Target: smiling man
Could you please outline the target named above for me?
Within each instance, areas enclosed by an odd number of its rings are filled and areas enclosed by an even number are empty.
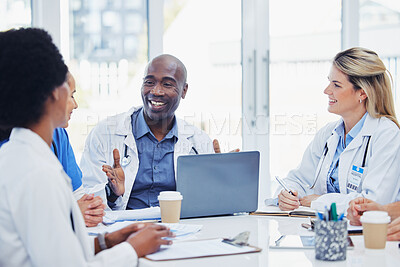
[[[185,98],[188,89],[186,68],[180,60],[170,55],[160,55],[149,62],[145,70],[141,91],[143,106],[138,108],[134,107],[125,113],[117,115],[101,122],[92,130],[87,139],[81,163],[81,167],[84,174],[83,181],[85,187],[91,192],[101,196],[111,209],[115,210],[144,208],[158,205],[157,195],[162,191],[176,191],[175,176],[175,170],[178,156],[183,155],[205,153],[213,153],[213,143],[204,132],[180,119],[176,118],[175,112],[179,105],[181,99]]]

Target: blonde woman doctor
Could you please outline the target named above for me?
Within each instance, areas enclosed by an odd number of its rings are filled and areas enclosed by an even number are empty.
[[[310,206],[312,201],[324,201],[329,202],[329,194],[335,193],[335,198],[346,204],[354,198],[362,196],[373,200],[381,204],[385,204],[399,200],[400,174],[400,134],[399,125],[395,116],[390,80],[385,66],[376,53],[364,48],[355,47],[338,53],[335,57],[328,77],[329,83],[324,92],[328,97],[328,111],[341,116],[339,121],[328,124],[319,131],[304,153],[303,158],[298,168],[290,171],[285,180],[288,187],[294,191],[293,195],[284,190],[278,189],[278,202],[281,210],[293,210],[301,206]]]

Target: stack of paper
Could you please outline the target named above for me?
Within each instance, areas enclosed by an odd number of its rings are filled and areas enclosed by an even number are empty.
[[[160,209],[159,207],[151,207],[149,208],[133,210],[128,210],[110,211],[106,211],[106,214],[103,219],[103,223],[107,224],[111,224],[118,221],[128,221],[149,220],[160,220],[161,216]]]
[[[165,238],[167,239],[176,240],[180,240],[187,239],[191,237],[202,229],[202,225],[179,224],[178,224],[162,224],[171,229],[170,230],[175,234],[175,237],[173,238]]]
[[[106,233],[104,232],[110,233],[121,229],[135,222],[131,221],[120,221],[110,225],[99,224],[99,225],[95,227],[91,227],[87,228],[89,235],[97,235],[101,233]]]
[[[180,240],[187,239],[191,237],[202,229],[202,225],[179,224],[162,224],[168,227],[175,235],[175,237],[173,238],[168,238],[166,239],[175,240]],[[105,226],[107,225],[99,225],[95,227],[93,227],[87,228],[88,233],[91,235],[96,235],[100,233],[104,233],[106,232],[110,233],[121,229],[133,223],[135,223],[131,221],[120,221],[122,222],[117,222],[111,225]]]

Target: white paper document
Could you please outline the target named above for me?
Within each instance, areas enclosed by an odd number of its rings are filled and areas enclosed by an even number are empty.
[[[133,221],[122,221],[109,225],[99,224],[98,226],[94,227],[88,227],[87,229],[87,233],[88,231],[89,235],[97,235],[101,233],[110,233],[121,229],[133,223],[136,223]]]
[[[106,214],[103,219],[103,223],[107,224],[111,224],[118,221],[127,221],[148,220],[160,220],[161,216],[160,209],[160,207],[151,207],[149,208],[133,210],[128,210],[110,211],[106,211]]]
[[[181,224],[175,223],[177,224],[169,224],[165,223],[167,224],[162,224],[171,229],[170,230],[175,234],[175,237],[171,238],[167,238],[165,239],[174,240],[182,240],[187,239],[191,237],[193,237],[194,234],[198,232],[202,229],[202,225]]]
[[[175,235],[176,236],[172,238],[168,238],[166,239],[175,240],[180,240],[187,239],[189,238],[202,229],[202,225],[179,224],[175,224],[162,224],[168,227]],[[87,228],[88,233],[91,235],[96,235],[100,233],[104,233],[106,232],[110,233],[121,229],[135,222],[131,221],[122,221],[109,225],[99,225],[95,227],[91,227]]]
[[[256,252],[260,251],[259,249],[254,247],[246,246],[241,247],[232,245],[222,242],[223,238],[218,238],[216,239],[199,240],[191,241],[187,241],[174,243],[170,246],[163,245],[158,252],[148,255],[145,257],[151,260],[157,261],[178,259],[182,259],[204,257],[227,255],[247,253],[252,252]]]

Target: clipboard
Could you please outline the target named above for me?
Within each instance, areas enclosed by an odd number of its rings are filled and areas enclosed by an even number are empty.
[[[169,246],[161,246],[160,250],[152,254],[146,256],[145,258],[152,261],[165,261],[174,260],[189,259],[209,257],[222,256],[244,254],[260,252],[262,251],[262,249],[254,246],[247,245],[241,246],[237,246],[229,244],[222,242],[224,238],[214,238],[212,239],[207,239],[186,241],[176,242]]]

